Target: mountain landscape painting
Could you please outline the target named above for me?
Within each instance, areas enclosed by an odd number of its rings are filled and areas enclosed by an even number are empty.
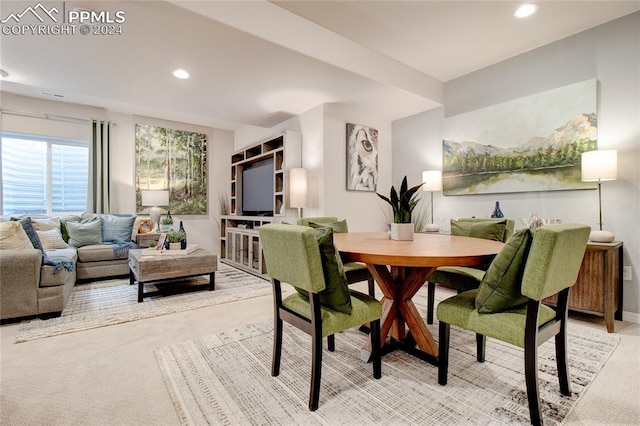
[[[445,195],[457,195],[587,189],[595,188],[595,184],[581,181],[581,153],[597,149],[597,81],[592,79],[485,108],[451,117],[445,118],[443,133],[443,190]]]

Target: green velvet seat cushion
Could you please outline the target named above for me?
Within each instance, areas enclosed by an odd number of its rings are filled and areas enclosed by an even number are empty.
[[[74,247],[81,247],[89,245],[97,245],[102,244],[102,218],[96,217],[91,219],[78,221],[79,222],[67,221],[65,223],[69,237],[68,244]]]
[[[524,335],[526,316],[526,305],[497,313],[487,314],[479,313],[475,306],[478,289],[474,289],[449,298],[439,303],[437,307],[437,317],[440,321],[513,344],[520,347],[524,347]],[[555,310],[541,303],[539,315],[538,324],[541,325],[555,318]]]
[[[451,229],[451,234],[454,235],[472,237],[500,241],[504,241],[505,230],[507,223],[507,219],[496,221],[480,221],[476,222],[460,221],[453,219],[450,221]]]
[[[376,300],[362,293],[355,291],[350,291],[350,303],[353,308],[351,314],[340,312],[321,306],[322,330],[322,338],[363,324],[380,318],[382,314],[382,308],[380,303]],[[283,300],[283,306],[308,319],[311,319],[309,300],[300,294],[292,294]]]
[[[443,286],[457,290],[467,290],[473,288],[477,288],[485,275],[486,270],[470,267],[448,266],[446,267],[439,267],[429,278],[429,282],[437,283]]]
[[[325,281],[325,289],[319,292],[320,300],[321,304],[325,305],[340,312],[347,313],[351,313],[352,309],[344,267],[338,252],[335,248],[333,241],[333,230],[329,227],[322,227],[315,229],[321,256],[322,265]],[[307,291],[296,287],[297,291],[306,298],[308,297]]]
[[[489,267],[480,284],[475,305],[480,313],[498,312],[513,308],[527,302],[527,297],[523,296],[521,292],[522,278],[532,238],[530,230],[526,228],[515,233],[503,247],[494,259]]]
[[[322,222],[310,221],[308,226],[315,228],[324,227],[328,227],[332,228],[334,233],[348,233],[348,228],[346,220],[340,221],[332,221]]]

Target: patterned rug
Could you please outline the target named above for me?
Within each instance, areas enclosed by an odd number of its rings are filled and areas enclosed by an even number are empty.
[[[148,297],[141,303],[137,302],[138,285],[129,285],[129,279],[116,279],[76,285],[60,317],[43,320],[35,319],[21,323],[17,333],[16,343],[107,326],[230,302],[271,294],[271,286],[270,282],[224,264],[219,264],[215,276],[216,282],[214,291],[203,289],[198,291]],[[208,276],[195,279],[173,281],[170,285],[147,285],[144,291],[164,290],[168,293],[187,290],[190,285],[208,283]]]
[[[268,322],[242,327],[196,340],[157,349],[156,356],[181,423],[187,425],[216,424],[251,425],[364,425],[381,424],[388,425],[529,424],[529,416],[523,367],[523,352],[518,348],[487,338],[486,363],[477,363],[475,357],[475,335],[452,327],[448,386],[440,386],[437,382],[437,368],[401,351],[396,351],[383,357],[383,377],[379,380],[373,379],[371,365],[361,361],[358,356],[367,336],[356,330],[337,334],[335,353],[324,351],[319,409],[313,413],[308,410],[311,356],[310,337],[285,324],[281,373],[275,378],[270,376],[272,349],[272,323]],[[571,321],[569,328],[568,347],[572,396],[564,397],[560,394],[556,371],[553,339],[539,347],[539,381],[545,424],[560,424],[587,389],[615,348],[619,340],[617,336]],[[437,338],[437,324],[428,327]]]

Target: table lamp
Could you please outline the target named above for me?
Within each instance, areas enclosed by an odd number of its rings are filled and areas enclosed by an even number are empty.
[[[169,190],[141,190],[141,205],[147,207],[152,206],[149,210],[149,215],[155,231],[159,230],[159,223],[161,214],[161,210],[159,206],[169,206]]]
[[[599,225],[599,230],[591,232],[589,239],[594,242],[609,242],[613,241],[615,237],[613,233],[602,229],[603,222],[602,217],[601,186],[601,182],[606,181],[617,180],[617,150],[594,150],[582,153],[581,158],[581,165],[582,181],[589,182],[597,182],[598,186]]]
[[[301,218],[301,209],[307,205],[307,171],[303,168],[293,168],[289,170],[290,188],[290,207],[298,209],[298,217]]]
[[[433,170],[429,171],[423,171],[422,176],[422,180],[423,184],[422,187],[423,191],[430,191],[431,219],[431,223],[426,226],[425,229],[426,232],[438,232],[441,228],[436,224],[434,224],[434,211],[433,192],[442,190],[442,172],[439,170]]]

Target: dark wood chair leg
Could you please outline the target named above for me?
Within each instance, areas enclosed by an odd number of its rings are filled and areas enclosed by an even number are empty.
[[[381,359],[380,336],[380,319],[370,322],[370,333],[371,345],[372,349],[371,358],[373,366],[373,374],[375,379],[380,379],[382,374],[381,369]]]
[[[434,312],[435,285],[435,283],[427,282],[427,292],[428,290],[427,299],[427,324],[433,324]]]
[[[537,357],[538,337],[538,318],[540,301],[529,300],[527,307],[527,314],[525,326],[524,351],[525,377],[531,425],[542,425],[541,400],[540,402],[538,379]]]
[[[557,368],[561,394],[565,396],[570,396],[571,394],[569,375],[568,364],[566,353],[567,353],[567,340],[566,331],[569,290],[569,288],[564,291],[560,292],[558,296],[557,313],[557,318],[560,322],[560,328],[558,333],[555,337],[555,345]]]
[[[368,280],[368,290],[369,296],[375,298],[375,281],[373,278]]]
[[[443,386],[447,384],[448,367],[449,349],[450,325],[440,320],[439,325],[439,341],[438,376],[438,383]]]
[[[312,370],[310,391],[309,408],[310,411],[315,411],[318,407],[321,378],[322,356],[322,336],[318,333],[314,333],[312,336]]]
[[[327,338],[328,345],[328,349],[330,352],[334,352],[335,350],[335,335],[329,335]]]
[[[481,334],[476,333],[477,355],[477,361],[482,363],[485,362],[486,348],[486,336]]]
[[[282,347],[283,321],[277,316],[274,321],[274,337],[273,346],[272,365],[272,369],[271,376],[279,376]]]

